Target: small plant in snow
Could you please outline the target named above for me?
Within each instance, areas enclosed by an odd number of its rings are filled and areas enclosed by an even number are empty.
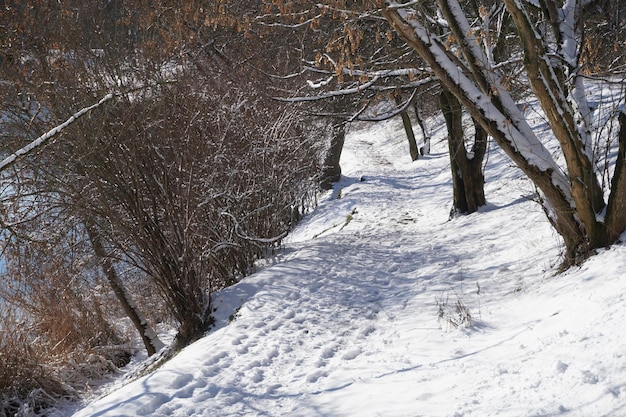
[[[438,312],[437,310],[437,315],[439,323],[444,322],[449,326],[456,328],[470,328],[472,325],[472,315],[470,310],[455,290],[454,295],[454,299],[450,300],[450,294],[448,290],[445,290],[442,294],[436,301]]]
[[[353,216],[357,214],[357,209],[355,208],[353,208],[350,213],[346,216],[346,220],[340,230],[341,230],[347,226],[354,218],[355,217]]]

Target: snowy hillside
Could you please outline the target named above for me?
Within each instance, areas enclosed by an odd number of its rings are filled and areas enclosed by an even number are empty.
[[[497,149],[491,145],[486,171],[488,205],[480,213],[448,221],[452,193],[445,132],[435,130],[432,155],[411,163],[399,120],[350,131],[342,161],[345,176],[334,192],[324,196],[316,210],[305,218],[281,251],[256,273],[218,295],[218,328],[209,335],[186,349],[154,373],[114,391],[77,412],[74,416],[373,416],[626,416],[626,337],[622,334],[626,321],[626,246],[620,245],[597,255],[578,269],[554,276],[559,261],[560,243],[539,206],[531,201],[533,188]]]

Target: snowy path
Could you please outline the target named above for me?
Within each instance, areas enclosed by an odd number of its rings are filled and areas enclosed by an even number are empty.
[[[223,292],[218,299],[218,330],[186,349],[159,370],[78,412],[75,416],[481,416],[626,415],[626,346],[619,333],[626,317],[625,308],[604,312],[603,304],[624,305],[624,284],[618,279],[624,264],[611,261],[610,271],[601,256],[567,278],[547,279],[558,254],[557,240],[537,205],[527,200],[532,188],[497,154],[491,155],[487,192],[490,204],[479,214],[448,221],[451,193],[445,144],[436,142],[433,155],[411,164],[398,125],[388,124],[375,130],[352,132],[348,137],[343,159],[344,177],[333,195],[322,200],[318,209],[304,220],[282,251],[259,272]],[[456,319],[454,307],[457,300],[470,310],[473,325],[470,329],[450,327],[447,318]],[[595,274],[604,269],[611,288],[595,292]],[[438,305],[446,301],[443,320],[438,320]],[[236,310],[235,319],[228,325],[228,316]]]

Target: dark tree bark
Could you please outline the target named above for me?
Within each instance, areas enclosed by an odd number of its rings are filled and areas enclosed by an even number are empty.
[[[611,193],[608,202],[605,217],[606,231],[605,242],[609,244],[618,240],[620,236],[626,228],[626,114],[620,112],[619,119],[620,130],[619,133],[619,144],[617,160],[611,184]]]
[[[345,122],[340,122],[332,127],[332,135],[329,148],[326,153],[324,158],[323,169],[320,184],[320,188],[324,190],[328,190],[332,188],[333,183],[339,181],[341,177],[341,170],[340,161],[341,155],[345,141],[346,130],[346,126]]]
[[[471,153],[467,153],[462,123],[462,107],[454,95],[444,89],[440,96],[440,106],[444,116],[448,133],[448,141],[451,165],[453,185],[453,207],[451,211],[451,217],[457,214],[468,214],[476,212],[478,208],[486,204],[484,189],[484,176],[482,170],[482,164],[486,151],[487,133],[475,122],[475,137]]]
[[[430,154],[430,148],[431,138],[430,133],[427,127],[421,112],[418,103],[417,105],[417,100],[414,100],[414,110],[417,122],[421,129],[424,140],[423,139],[424,145],[419,149],[421,156]]]

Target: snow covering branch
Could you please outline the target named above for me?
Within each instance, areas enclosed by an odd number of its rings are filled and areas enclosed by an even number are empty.
[[[73,115],[63,123],[55,127],[42,135],[27,145],[21,148],[0,162],[0,172],[16,162],[21,158],[29,153],[33,150],[41,146],[84,115],[94,109],[113,99],[118,94],[109,93],[96,103],[80,110]]]
[[[408,7],[419,4],[419,0],[413,0],[406,3],[389,2],[388,9],[398,9]]]
[[[370,90],[382,92],[387,91],[402,89],[404,90],[417,88],[436,82],[437,78],[433,76],[416,81],[403,84],[398,86],[394,85],[388,85],[378,86],[374,85],[381,77],[377,76],[370,81],[355,87],[330,91],[322,94],[311,96],[281,97],[275,97],[273,98],[279,101],[291,103],[315,101],[327,99],[335,97],[344,96],[361,93],[366,90]]]
[[[288,98],[280,97],[274,97],[274,99],[285,102],[292,102],[315,101],[335,97],[344,95],[355,94],[359,93],[369,88],[378,81],[381,77],[374,77],[373,79],[365,83],[352,88],[347,88],[347,89],[331,91],[327,93],[315,96],[305,96]]]
[[[95,104],[82,108],[61,124],[53,128],[28,144],[13,153],[0,162],[0,172],[12,165],[35,149],[41,146],[84,115],[117,97],[137,91],[151,88],[158,84],[166,84],[175,83],[177,79],[172,79],[156,83],[149,84],[141,86],[122,92],[118,91],[107,94]]]

